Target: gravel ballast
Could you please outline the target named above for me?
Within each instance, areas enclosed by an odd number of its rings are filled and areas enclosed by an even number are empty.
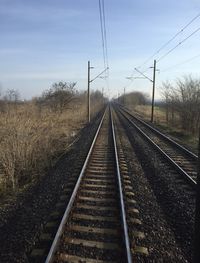
[[[135,192],[135,200],[137,201],[138,209],[140,213],[140,218],[142,222],[142,230],[145,234],[145,238],[144,242],[150,254],[144,262],[191,262],[192,238],[194,218],[194,194],[182,184],[178,184],[176,181],[178,176],[172,173],[170,167],[159,158],[151,148],[139,137],[134,129],[129,127],[128,137],[125,134],[124,126],[119,128],[117,128],[120,140],[124,150],[124,154],[128,163],[129,172]],[[128,123],[125,123],[127,132]],[[142,260],[137,262],[143,262]]]
[[[44,225],[48,220],[48,216],[53,212],[55,205],[58,201],[63,190],[67,185],[68,176],[73,176],[77,179],[85,158],[100,119],[101,114],[99,114],[92,124],[88,125],[79,132],[78,137],[79,138],[60,159],[52,170],[37,183],[33,185],[29,186],[6,204],[2,205],[0,209],[0,263],[19,262],[28,262],[27,255],[30,252],[42,230]]]

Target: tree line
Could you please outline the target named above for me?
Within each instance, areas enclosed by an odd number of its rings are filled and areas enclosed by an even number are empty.
[[[14,89],[7,90],[6,92],[1,91],[0,98],[0,185],[0,195],[11,190],[16,191],[25,185],[39,180],[55,163],[57,159],[66,149],[80,129],[86,125],[87,121],[87,93],[84,91],[77,91],[75,82],[57,82],[52,85],[39,96],[27,101],[20,99],[20,95],[18,91]],[[99,90],[91,92],[91,118],[95,117],[104,106],[106,100]]]
[[[30,102],[34,103],[39,109],[46,108],[50,109],[53,113],[61,113],[66,110],[70,107],[72,102],[79,104],[85,100],[86,96],[86,91],[78,91],[75,87],[77,82],[65,82],[59,81],[61,82],[56,82],[52,84],[52,86],[44,91],[41,96],[35,97],[29,101],[21,100],[19,91],[15,89],[10,89],[6,90],[4,94],[0,89],[0,112],[5,112],[9,111],[9,105],[18,105],[22,103]],[[94,103],[99,102],[103,102],[107,101],[107,100],[100,91],[96,90],[91,92],[91,101]]]
[[[148,103],[148,96],[146,94],[139,91],[132,91],[134,92],[130,92],[122,95],[118,97],[117,101],[121,104],[123,104],[127,106],[131,106],[136,107],[138,105],[147,105]]]
[[[168,81],[163,82],[161,87],[157,88],[161,91],[162,98],[160,102],[156,101],[155,105],[159,106],[160,110],[164,110],[165,114],[165,121],[168,126],[175,128],[179,128],[185,132],[191,134],[195,136],[198,135],[200,123],[200,79],[189,76],[185,76],[172,83]],[[117,100],[118,102],[127,106],[134,109],[139,105],[151,105],[151,102],[147,95],[139,91],[135,91],[125,94],[121,95]]]

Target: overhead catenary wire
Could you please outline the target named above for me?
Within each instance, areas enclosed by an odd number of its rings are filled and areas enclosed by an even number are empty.
[[[107,39],[106,21],[105,16],[105,9],[104,0],[102,0],[102,4],[103,18],[104,35],[105,47],[106,64],[106,66],[107,70],[105,72],[106,84],[108,92],[109,94],[109,70],[108,55]]]
[[[100,22],[101,30],[102,46],[103,54],[104,68],[106,69],[104,78],[105,78],[106,83],[108,91],[109,93],[109,70],[108,55],[107,38],[106,22],[105,13],[105,9],[104,0],[99,0],[99,8]]]
[[[177,48],[187,40],[199,31],[200,31],[200,27],[198,28],[194,31],[188,36],[181,41],[167,52],[158,59],[157,58],[157,62],[158,62],[164,58]]]
[[[100,23],[101,32],[102,44],[103,58],[104,64],[104,68],[106,68],[106,61],[105,46],[105,37],[104,26],[103,17],[102,4],[101,0],[99,0],[99,7]]]
[[[199,13],[194,17],[184,26],[183,26],[181,30],[180,30],[171,38],[165,43],[155,52],[148,58],[139,66],[136,68],[141,68],[143,66],[149,61],[153,58],[158,54],[159,54],[161,50],[162,50],[167,46],[178,36],[187,28],[197,19],[200,17],[200,13]]]
[[[140,68],[145,65],[149,61],[153,58],[154,58],[154,61],[159,62],[166,57],[177,48],[181,45],[198,32],[200,31],[200,27],[199,27],[187,36],[181,41],[169,50],[166,53],[155,60],[155,56],[160,53],[160,51],[164,49],[167,46],[175,39],[188,27],[198,18],[200,17],[200,13],[193,18],[179,31],[171,38],[164,44],[154,53],[148,59],[144,61],[144,63],[137,67],[137,69]],[[162,71],[163,72],[167,71],[172,68],[185,64],[195,59],[196,58],[200,57],[200,54],[197,55],[178,64],[174,65],[173,66]],[[134,72],[133,71],[130,78],[131,82],[123,88],[125,89],[130,86],[135,78],[132,76],[134,76]],[[142,73],[145,73],[149,69],[153,67],[149,67],[140,72]]]
[[[104,0],[99,0],[99,10],[100,20],[101,30],[102,44],[103,56],[104,64],[104,68],[108,68],[109,66],[108,60],[108,56],[107,39],[107,35],[105,14],[105,9]]]
[[[200,54],[196,55],[188,59],[176,64],[164,69],[164,70],[161,71],[164,72],[165,72],[170,70],[176,67],[178,67],[185,64],[190,62],[200,57]]]
[[[189,35],[186,37],[172,48],[169,50],[163,55],[159,58],[158,57],[157,62],[159,62],[167,56],[177,48],[185,42],[191,37],[196,34],[196,33],[200,31],[200,27],[199,27]],[[183,28],[181,32],[187,27],[196,19],[200,16],[200,14],[194,18]],[[143,72],[143,73],[147,71],[148,69],[148,68],[144,71]],[[179,64],[185,63],[188,61],[184,62],[183,62]],[[165,70],[161,72],[167,71],[168,70]],[[177,32],[176,37],[178,34]],[[177,67],[179,65],[178,63]],[[174,35],[174,37],[173,40],[175,37]],[[173,66],[174,67],[177,65]],[[192,59],[194,59],[193,57]],[[169,44],[169,41],[168,42]]]
[[[109,68],[108,59],[108,55],[107,40],[107,32],[106,28],[105,15],[105,11],[104,0],[102,0],[102,9],[103,13],[102,11],[103,17],[103,21],[104,35],[105,49],[106,64],[106,68]]]

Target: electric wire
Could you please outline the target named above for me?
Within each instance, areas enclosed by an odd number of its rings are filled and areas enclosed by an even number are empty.
[[[105,50],[106,64],[106,68],[107,70],[105,72],[105,80],[108,92],[109,92],[109,71],[108,56],[107,40],[106,20],[105,17],[105,9],[104,0],[102,0],[102,9],[103,21],[104,37],[104,44]]]
[[[200,27],[198,28],[194,31],[188,36],[181,41],[175,46],[168,51],[168,52],[163,55],[158,59],[157,58],[157,62],[158,62],[164,58],[168,55],[178,47],[191,37],[199,31],[200,31]]]
[[[102,41],[103,59],[104,63],[105,73],[104,77],[108,91],[109,93],[109,79],[108,81],[109,75],[109,69],[108,56],[107,39],[106,21],[105,16],[105,9],[104,0],[99,0],[99,11],[100,17],[101,33]]]
[[[200,13],[199,13],[193,18],[180,30],[169,40],[164,44],[154,53],[137,68],[141,68],[143,66],[154,57],[156,56],[154,55],[156,55],[169,44],[178,36],[188,27],[197,19],[200,17]]]
[[[109,68],[108,59],[108,55],[107,40],[107,32],[106,28],[105,15],[105,9],[104,0],[102,0],[102,4],[103,18],[104,35],[105,50],[106,62],[106,68]]]
[[[140,68],[143,66],[158,54],[159,54],[161,50],[162,50],[167,46],[175,39],[187,28],[197,19],[200,17],[200,13],[199,13],[194,17],[180,30],[171,38],[165,43],[155,52],[139,66],[136,68]],[[158,62],[163,59],[168,55],[182,44],[191,37],[195,34],[200,30],[200,27],[199,27],[188,36],[184,39],[181,41],[167,52],[158,59],[157,58],[157,62]],[[173,66],[169,68],[162,70],[162,72],[164,72],[170,70],[170,69],[181,65],[189,62],[198,57],[200,57],[200,54]],[[137,75],[136,77],[132,77],[134,76],[136,72],[133,71],[133,72],[130,77],[130,81],[131,80],[125,87],[126,88],[130,86],[135,78],[137,78]],[[141,72],[143,73],[147,72],[150,68],[151,67],[148,67]]]
[[[104,68],[106,68],[106,62],[105,47],[105,41],[104,32],[103,19],[102,8],[102,4],[101,0],[99,0],[99,7],[100,23],[101,32],[102,44],[103,58],[104,64]]]
[[[166,68],[165,69],[160,72],[163,72],[170,71],[172,69],[176,67],[178,67],[185,64],[190,62],[200,57],[200,54],[194,56],[193,57],[183,61],[170,67]]]

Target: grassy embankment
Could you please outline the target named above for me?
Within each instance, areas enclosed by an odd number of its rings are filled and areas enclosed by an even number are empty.
[[[35,182],[40,178],[45,175],[48,170],[53,166],[61,154],[65,152],[68,146],[73,140],[78,131],[86,125],[86,107],[85,102],[77,103],[71,102],[68,108],[61,113],[57,112],[53,112],[48,108],[40,108],[32,102],[25,103],[16,105],[8,104],[4,110],[0,113],[0,195],[2,197],[8,193],[12,194],[22,190],[28,185]],[[91,118],[103,107],[102,103],[96,103],[91,108]]]
[[[192,135],[191,133],[187,132],[181,128],[181,125],[179,117],[176,113],[174,119],[174,123],[168,123],[167,125],[166,118],[166,113],[164,108],[156,106],[154,109],[154,124],[159,128],[183,143],[184,144],[189,146],[193,151],[197,152],[198,140],[198,136]],[[149,105],[137,105],[134,109],[129,106],[129,110],[130,108],[132,112],[135,112],[143,118],[148,121],[150,121],[151,115],[151,106]]]

